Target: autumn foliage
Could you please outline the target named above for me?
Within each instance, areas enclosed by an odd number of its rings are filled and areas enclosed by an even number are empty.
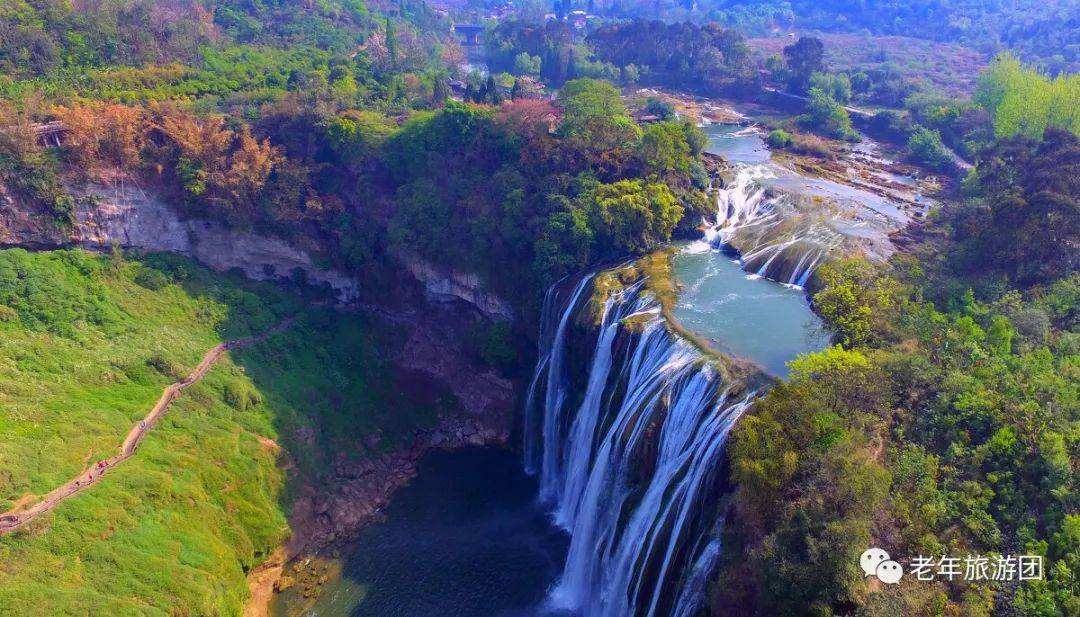
[[[146,116],[142,109],[115,103],[92,102],[85,104],[75,103],[69,106],[57,106],[52,109],[53,116],[67,127],[68,132],[65,138],[65,146],[73,160],[89,170],[96,166],[106,165],[120,167],[130,167],[137,163],[144,143],[148,127]]]
[[[141,176],[170,185],[188,207],[237,223],[252,223],[261,215],[259,203],[275,169],[284,163],[283,153],[266,138],[257,139],[248,125],[229,126],[221,114],[198,115],[176,104],[157,104],[144,108],[114,103],[91,102],[52,107],[52,116],[65,125],[64,147],[68,158],[93,179],[102,180],[116,175]],[[291,170],[290,177],[306,180],[306,174]]]

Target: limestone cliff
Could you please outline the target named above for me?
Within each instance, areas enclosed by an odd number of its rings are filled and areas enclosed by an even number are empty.
[[[88,199],[80,199],[71,241],[86,248],[104,248],[114,242],[125,248],[136,248],[149,251],[168,251],[187,254],[214,270],[224,271],[238,267],[250,278],[260,280],[291,277],[296,270],[301,270],[310,284],[331,286],[340,301],[347,302],[357,299],[360,289],[358,281],[342,271],[319,268],[308,254],[295,248],[281,238],[228,228],[215,221],[194,218],[182,220],[171,207],[155,196],[134,185],[107,186],[98,184],[89,184],[72,191]]]
[[[474,306],[488,317],[493,319],[508,321],[513,318],[513,310],[509,303],[486,290],[479,276],[475,274],[436,266],[428,262],[412,257],[403,257],[402,261],[411,274],[422,283],[429,297],[436,300],[462,300]]]

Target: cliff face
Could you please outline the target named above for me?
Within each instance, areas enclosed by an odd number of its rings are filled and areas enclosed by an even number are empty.
[[[98,184],[89,184],[76,192],[91,199],[80,199],[71,241],[86,248],[103,248],[114,242],[125,248],[135,248],[151,251],[169,251],[189,255],[214,270],[223,271],[235,268],[242,270],[250,279],[263,280],[292,277],[297,270],[302,271],[309,284],[331,286],[340,301],[349,302],[357,299],[360,289],[358,282],[343,271],[320,269],[308,254],[293,247],[280,238],[230,229],[218,222],[201,219],[181,220],[171,207],[158,198],[133,185],[106,186]]]
[[[68,235],[56,225],[48,212],[37,206],[25,202],[10,192],[4,185],[0,182],[0,247],[20,246],[27,248],[54,248],[69,243]]]
[[[513,319],[513,309],[508,302],[486,290],[479,276],[473,273],[459,271],[448,268],[442,268],[413,257],[403,257],[402,261],[411,274],[423,285],[428,296],[435,300],[462,300],[474,306],[489,318],[507,321]]]
[[[13,196],[0,183],[0,245],[39,249],[78,246],[93,250],[104,250],[114,243],[123,248],[179,253],[190,256],[209,268],[219,271],[239,269],[248,277],[257,280],[294,278],[298,269],[309,284],[329,286],[342,303],[359,301],[361,290],[360,282],[346,272],[318,267],[309,254],[280,238],[231,228],[215,221],[197,218],[183,219],[163,200],[133,184],[106,185],[91,183],[70,189],[78,202],[74,225],[68,231],[58,227],[46,212]],[[399,262],[421,284],[428,298],[439,303],[465,301],[489,319],[508,321],[513,319],[514,308],[505,300],[487,290],[476,274],[441,267],[411,256],[399,256]]]

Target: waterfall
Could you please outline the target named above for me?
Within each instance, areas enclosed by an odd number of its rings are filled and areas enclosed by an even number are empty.
[[[800,202],[799,197],[770,184],[777,176],[766,164],[749,165],[741,164],[736,167],[734,177],[723,188],[713,189],[717,209],[714,221],[706,221],[705,240],[715,247],[729,249],[739,254],[743,269],[750,273],[802,288],[830,250],[838,246],[844,237],[828,225],[828,218],[815,203],[811,209]]]
[[[549,595],[549,608],[589,616],[660,615],[691,615],[698,606],[704,583],[720,552],[715,524],[722,450],[731,427],[750,401],[738,383],[728,383],[694,347],[668,333],[655,300],[637,283],[609,296],[601,308],[591,358],[577,358],[587,370],[579,402],[568,390],[574,368],[567,365],[576,321],[589,306],[578,306],[591,278],[581,281],[556,314],[554,301],[546,301],[543,331],[549,332],[529,388],[524,436],[527,467],[540,476],[541,499],[551,508],[555,522],[569,531],[571,539],[563,575]]]

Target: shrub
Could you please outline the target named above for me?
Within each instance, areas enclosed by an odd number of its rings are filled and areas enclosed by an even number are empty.
[[[146,360],[146,365],[153,369],[162,375],[170,378],[174,380],[180,380],[185,376],[184,371],[179,365],[160,354],[155,354]]]
[[[809,100],[807,104],[807,113],[800,117],[800,122],[804,125],[827,136],[842,139],[852,139],[857,137],[851,125],[851,121],[847,110],[828,93],[813,87],[809,92]]]
[[[941,140],[940,133],[936,130],[930,130],[921,126],[916,126],[909,136],[907,143],[911,159],[932,169],[947,171],[952,167],[952,162]]]
[[[769,145],[775,148],[784,148],[790,146],[793,142],[793,136],[782,129],[776,129],[770,133],[767,139]]]
[[[261,403],[261,398],[257,392],[253,390],[247,382],[237,381],[231,381],[225,384],[222,395],[225,402],[231,407],[239,411],[246,411]]]
[[[479,329],[474,337],[478,353],[483,361],[487,364],[504,371],[512,368],[518,359],[517,350],[509,324],[505,322],[499,322]]]
[[[827,141],[814,135],[804,134],[796,134],[792,136],[792,142],[789,148],[793,151],[799,154],[825,159],[831,159],[835,158],[835,154]]]
[[[168,276],[157,270],[149,268],[141,268],[134,278],[135,283],[147,289],[154,291],[162,289],[171,282]]]

